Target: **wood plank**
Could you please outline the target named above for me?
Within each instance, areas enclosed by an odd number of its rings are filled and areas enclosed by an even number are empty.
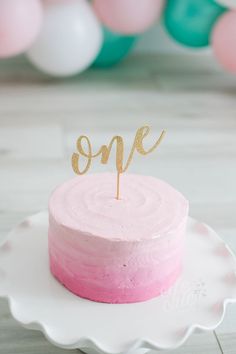
[[[23,126],[15,124],[14,127],[10,126],[2,126],[0,130],[0,158],[4,159],[9,160],[13,158],[18,160],[31,158],[32,159],[53,159],[62,158],[64,153],[63,144],[63,139],[62,130],[60,126],[56,125],[34,126]]]
[[[219,334],[218,336],[220,343],[221,346],[224,354],[235,354],[236,352],[236,332],[231,333]]]
[[[101,88],[110,86],[111,81],[117,87],[125,87],[132,90],[140,82],[140,89],[160,89],[164,90],[173,89],[177,91],[182,90],[188,91],[209,90],[213,89],[217,91],[235,92],[235,81],[233,75],[227,75],[216,62],[213,57],[204,55],[170,55],[166,54],[152,55],[139,55],[135,54],[130,56],[122,63],[111,70],[91,68],[82,74],[74,77],[69,80],[58,80],[47,76],[33,68],[24,57],[1,61],[0,70],[0,79],[6,91],[7,88],[16,89],[21,85],[26,89],[33,88],[37,85],[44,85],[44,87],[63,86],[67,88],[81,83],[84,89],[91,91],[93,88],[92,84],[97,84]]]

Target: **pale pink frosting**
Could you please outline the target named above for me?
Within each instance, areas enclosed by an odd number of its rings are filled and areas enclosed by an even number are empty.
[[[158,295],[172,285],[181,272],[181,264],[183,253],[185,227],[188,213],[188,203],[182,195],[166,183],[153,177],[127,174],[122,174],[120,179],[121,197],[120,201],[115,199],[116,189],[116,174],[104,173],[76,177],[64,183],[55,190],[51,197],[49,205],[49,249],[51,270],[55,277],[69,289],[76,294],[89,299],[102,302],[121,303],[143,301]]]

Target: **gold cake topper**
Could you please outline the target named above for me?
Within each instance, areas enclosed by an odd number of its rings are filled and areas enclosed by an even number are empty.
[[[142,155],[146,155],[154,151],[160,144],[165,135],[165,131],[163,130],[155,144],[149,149],[145,150],[143,146],[143,139],[149,134],[150,128],[149,126],[143,126],[137,130],[132,147],[127,160],[124,164],[124,142],[122,137],[117,135],[113,137],[108,145],[102,145],[97,153],[93,154],[93,151],[91,143],[88,137],[83,135],[79,137],[76,144],[77,148],[77,152],[72,154],[72,167],[74,172],[79,175],[85,174],[89,169],[91,165],[92,159],[101,156],[101,163],[107,165],[113,144],[116,142],[116,160],[117,180],[117,184],[116,199],[119,199],[120,195],[120,174],[127,170],[132,160],[135,150]],[[84,168],[82,170],[80,167],[80,156],[87,160]],[[83,141],[86,145],[86,152],[83,146]]]

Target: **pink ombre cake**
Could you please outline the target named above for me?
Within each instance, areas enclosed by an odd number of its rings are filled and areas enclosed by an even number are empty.
[[[188,201],[172,187],[166,183],[153,177],[123,173],[120,178],[121,200],[115,199],[116,189],[116,174],[106,173],[78,176],[64,183],[53,192],[49,204],[49,244],[50,266],[52,274],[66,287],[72,292],[81,297],[100,302],[115,303],[126,303],[144,301],[159,295],[166,290],[174,283],[181,273],[185,238],[185,230],[188,213]]]

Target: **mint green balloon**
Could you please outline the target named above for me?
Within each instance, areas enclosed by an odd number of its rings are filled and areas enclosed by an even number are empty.
[[[218,4],[213,0],[168,0],[164,14],[164,20],[165,26],[170,35],[178,42],[189,47],[203,47],[209,45],[209,42],[212,29],[218,17],[222,15],[226,10],[226,8]]]
[[[125,36],[111,32],[111,31],[104,27],[103,30],[104,40],[103,45],[98,55],[93,64],[94,66],[99,67],[106,67],[111,66],[121,61],[124,57],[128,55],[129,52],[133,46],[138,36]]]

